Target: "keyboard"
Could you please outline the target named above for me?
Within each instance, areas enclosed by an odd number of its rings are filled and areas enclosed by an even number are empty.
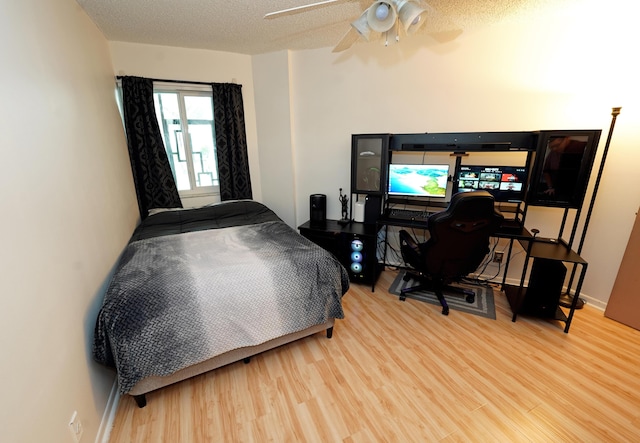
[[[426,211],[413,210],[405,209],[390,209],[387,215],[390,219],[394,219],[412,221],[421,221],[426,222],[429,217],[430,213]]]

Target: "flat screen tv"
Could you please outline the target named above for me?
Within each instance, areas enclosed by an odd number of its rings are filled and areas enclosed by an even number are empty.
[[[389,179],[388,194],[392,196],[425,197],[446,198],[447,183],[449,176],[449,164],[430,165],[424,164],[401,164],[393,163],[389,165]]]
[[[531,180],[528,204],[536,206],[548,206],[577,209],[582,206],[594,161],[601,130],[556,130],[558,131],[540,131],[536,154],[535,165]]]
[[[457,188],[457,192],[466,192],[479,190],[483,190],[487,191],[493,195],[496,201],[501,202],[519,202],[524,200],[527,185],[528,175],[528,170],[526,167],[498,166],[462,165],[459,170]]]

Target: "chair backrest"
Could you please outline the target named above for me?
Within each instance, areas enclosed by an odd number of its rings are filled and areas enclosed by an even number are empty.
[[[446,280],[462,277],[476,270],[489,251],[489,243],[491,235],[497,230],[503,219],[502,214],[494,208],[494,197],[485,190],[465,193],[459,193],[454,195],[447,209],[431,216],[428,220],[428,228],[431,236],[427,241],[419,246],[424,266],[423,271],[435,277]]]

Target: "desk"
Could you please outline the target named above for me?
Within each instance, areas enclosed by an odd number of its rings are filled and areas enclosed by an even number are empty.
[[[498,238],[502,238],[510,240],[504,274],[506,279],[509,263],[508,259],[511,255],[514,240],[522,239],[523,241],[532,237],[527,229],[514,223],[513,220],[506,219],[504,226],[500,227],[494,236]],[[388,230],[388,226],[424,230],[428,230],[428,222],[425,220],[406,220],[393,218],[383,215],[377,220],[378,230],[385,228],[385,239],[387,238]],[[383,264],[386,265],[387,246],[387,242],[385,241],[383,256]],[[506,283],[503,277],[502,286]]]
[[[575,310],[588,265],[586,261],[576,253],[563,241],[551,242],[545,239],[536,239],[525,227],[517,228],[506,226],[494,233],[494,237],[508,239],[509,245],[505,262],[501,288],[505,293],[513,314],[512,321],[516,321],[518,315],[524,315],[555,319],[565,323],[564,333],[568,333]],[[563,288],[564,280],[564,274],[559,275],[563,263],[569,263],[581,267],[572,302],[567,316],[558,303]],[[526,252],[526,256],[519,285],[506,285],[506,279],[513,247],[516,240]],[[385,217],[381,217],[378,221],[378,229],[385,228],[385,241],[383,261],[382,266],[386,265],[387,242],[388,226],[393,226],[418,229],[427,229],[428,225],[425,221],[413,220],[401,220]],[[526,287],[524,282],[531,263],[533,269]],[[554,293],[551,301],[547,294],[550,291]],[[532,310],[532,306],[541,308]]]

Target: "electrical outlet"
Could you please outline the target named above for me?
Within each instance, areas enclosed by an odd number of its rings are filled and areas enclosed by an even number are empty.
[[[498,263],[502,263],[504,257],[504,253],[501,251],[495,251],[493,255],[493,262]]]
[[[71,434],[73,438],[73,442],[80,443],[82,437],[83,431],[83,427],[79,417],[77,411],[74,411],[69,422],[69,427]]]

